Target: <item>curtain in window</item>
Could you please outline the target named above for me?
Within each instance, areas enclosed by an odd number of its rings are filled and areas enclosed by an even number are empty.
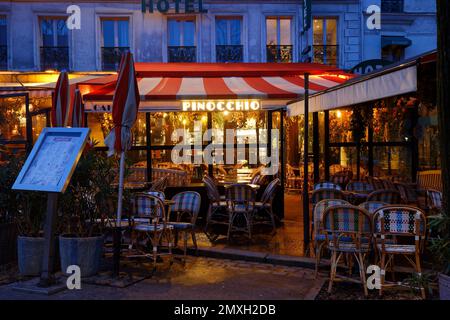
[[[240,45],[241,43],[241,20],[239,19],[231,19],[233,20],[229,20],[230,26],[230,37],[231,45]]]
[[[169,46],[180,46],[180,25],[181,25],[180,21],[174,20],[172,19],[168,21],[169,39]]]
[[[227,21],[223,19],[217,19],[216,22],[216,44],[219,45],[227,45]]]
[[[42,19],[41,24],[42,38],[43,46],[47,46],[50,47],[55,46],[54,42],[53,31],[53,25],[52,20],[44,19]]]
[[[102,21],[103,41],[103,46],[106,47],[114,47],[115,45],[114,25],[114,21],[112,20],[104,20]]]
[[[66,25],[66,21],[62,19],[58,19],[57,21],[56,19],[57,35],[57,46],[61,46],[64,47],[68,46],[68,30]]]
[[[7,46],[7,27],[6,18],[4,17],[0,17],[0,46]]]
[[[184,41],[183,46],[195,46],[195,26],[194,21],[192,21],[186,20],[188,21],[184,21]]]
[[[119,20],[118,22],[117,20],[118,26],[118,46],[121,47],[129,47],[129,24],[128,20]]]

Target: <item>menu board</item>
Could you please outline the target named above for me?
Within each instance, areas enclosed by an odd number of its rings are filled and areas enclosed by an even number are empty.
[[[14,190],[26,190],[52,192],[58,192],[63,193],[68,185],[86,143],[89,133],[89,128],[44,128],[26,161],[13,186]]]

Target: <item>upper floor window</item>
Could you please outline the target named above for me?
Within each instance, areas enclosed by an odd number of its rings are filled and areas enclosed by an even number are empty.
[[[381,0],[381,11],[384,13],[398,13],[403,12],[404,5],[404,1],[402,0]]]
[[[242,25],[242,19],[239,17],[221,17],[216,19],[216,62],[243,62],[243,57],[242,32],[241,33]]]
[[[8,56],[7,51],[8,53],[7,46],[7,21],[5,16],[0,16],[0,70],[6,70],[8,66]]]
[[[168,45],[168,62],[196,62],[195,21],[194,19],[190,18],[181,19],[177,18],[178,19],[168,19],[168,34],[169,38]]]
[[[44,17],[40,19],[41,35],[40,58],[41,69],[44,70],[50,69],[63,70],[67,70],[69,67],[69,49],[68,30],[66,24],[66,18],[52,17]]]
[[[129,31],[129,22],[128,18],[102,18],[101,22],[102,30],[102,46],[101,50],[102,60],[102,70],[118,70],[119,65],[122,54],[130,50]]]
[[[293,53],[293,49],[291,37],[291,18],[275,17],[271,17],[266,19],[266,42],[267,62],[292,62]]]
[[[313,61],[317,63],[325,64],[335,66],[337,66],[339,62],[338,49],[338,41],[337,26],[338,22],[336,18],[315,18],[313,21]]]

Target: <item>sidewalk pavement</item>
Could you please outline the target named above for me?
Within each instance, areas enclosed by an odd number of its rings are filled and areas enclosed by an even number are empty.
[[[79,299],[83,300],[122,299],[151,300],[183,300],[222,300],[226,299],[239,300],[251,300],[280,299],[309,300],[314,299],[319,292],[324,282],[322,278],[314,279],[314,270],[292,267],[253,262],[188,256],[185,266],[176,260],[169,270],[168,264],[163,266],[153,277],[139,282],[125,288],[120,288],[103,285],[95,285],[83,283],[80,290],[67,290],[48,296],[22,292],[13,290],[14,284],[0,286],[0,300],[12,299],[29,300],[39,299],[58,300],[70,300]]]

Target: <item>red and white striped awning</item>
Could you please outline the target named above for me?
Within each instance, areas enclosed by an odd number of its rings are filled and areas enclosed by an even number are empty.
[[[288,101],[303,97],[305,90],[304,73],[310,73],[310,93],[318,92],[343,83],[352,77],[335,68],[321,65],[305,64],[228,64],[227,69],[223,69],[220,63],[218,68],[216,64],[192,64],[192,69],[173,70],[171,65],[164,69],[159,63],[154,70],[143,64],[136,64],[139,92],[141,100],[140,109],[159,111],[163,108],[174,109],[181,109],[181,100],[221,100],[244,99],[257,99],[265,102],[266,106],[271,105],[277,100],[277,105],[285,105]],[[83,96],[86,104],[86,109],[92,111],[96,110],[105,111],[112,102],[115,88],[115,80],[96,88],[91,92]],[[198,71],[194,66],[198,65]],[[159,72],[160,76],[155,76]]]

